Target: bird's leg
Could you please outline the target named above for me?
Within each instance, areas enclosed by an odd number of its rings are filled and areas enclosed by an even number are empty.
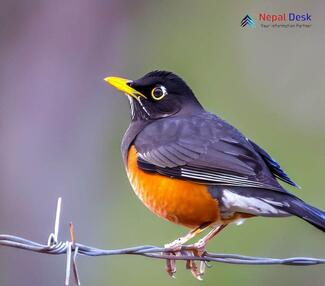
[[[170,249],[174,251],[180,251],[183,244],[184,244],[191,239],[204,230],[207,226],[203,227],[201,226],[192,230],[187,234],[184,236],[177,239],[170,243],[164,245],[164,247]]]
[[[226,224],[219,226],[215,227],[205,236],[197,242],[193,244],[188,246],[188,249],[191,250],[193,255],[196,256],[202,256],[206,253],[205,247],[209,241],[225,228],[227,225]],[[191,260],[189,260],[186,265],[187,269],[191,270],[193,276],[199,280],[202,280],[202,277],[205,271],[206,265],[206,261],[200,261],[200,265],[198,268],[195,262]]]
[[[186,235],[177,239],[171,243],[165,244],[165,248],[169,250],[164,253],[167,255],[172,256],[176,256],[178,252],[178,254],[180,254],[182,249],[182,245],[184,244],[192,238],[194,237],[208,227],[208,225],[202,225],[192,230]],[[166,270],[169,275],[174,278],[174,274],[176,273],[176,263],[175,259],[166,259]]]
[[[197,242],[191,245],[187,248],[193,251],[197,251],[197,253],[199,253],[203,254],[205,251],[205,247],[209,241],[225,228],[227,225],[228,224],[225,224],[214,227],[206,236],[205,236]]]

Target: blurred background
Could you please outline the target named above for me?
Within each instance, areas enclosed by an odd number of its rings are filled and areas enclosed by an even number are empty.
[[[150,213],[135,196],[125,174],[120,153],[121,138],[129,122],[128,100],[103,81],[104,76],[113,75],[135,79],[154,69],[172,70],[185,79],[207,109],[223,117],[271,153],[298,184],[302,186],[302,190],[291,190],[312,204],[325,209],[324,171],[325,167],[325,79],[325,51],[324,17],[325,3],[321,1],[182,1],[75,1],[32,1],[0,0],[0,233],[14,234],[45,243],[53,228],[57,196],[63,196],[63,211],[61,219],[60,240],[69,239],[68,222],[74,221],[77,241],[102,248],[119,248],[144,244],[162,245],[185,233],[186,229],[166,222]],[[296,218],[274,219],[257,219],[248,221],[240,227],[232,226],[209,244],[208,250],[262,256],[312,256],[325,257],[324,234]],[[199,283],[184,268],[184,263],[178,263],[177,279],[172,281],[164,271],[164,262],[140,257],[121,256],[98,258],[79,257],[79,268],[82,285],[195,285]],[[216,264],[208,270],[202,285],[305,285],[311,281],[315,285],[325,285],[325,266],[303,267],[275,266],[242,266]],[[65,257],[42,255],[0,247],[0,285],[64,285]],[[309,12],[312,16],[312,27],[305,29],[284,29],[240,28],[240,21],[247,13],[255,18],[259,12],[276,13],[292,12],[301,13]]]

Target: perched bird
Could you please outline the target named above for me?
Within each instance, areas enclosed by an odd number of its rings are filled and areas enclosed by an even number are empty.
[[[217,116],[206,111],[199,102],[190,87],[178,76],[171,72],[163,71],[152,71],[137,80],[129,80],[116,77],[104,78],[107,82],[126,94],[130,102],[131,112],[131,122],[122,140],[122,154],[128,177],[135,192],[142,202],[155,214],[174,223],[188,227],[192,230],[186,235],[165,246],[179,252],[183,244],[207,228],[213,228],[208,234],[192,246],[193,253],[200,255],[204,253],[207,242],[229,224],[247,218],[256,216],[269,217],[283,217],[294,215],[303,219],[321,230],[325,232],[325,212],[309,205],[282,187],[277,180],[282,180],[290,185],[298,188],[297,184],[287,175],[276,161],[263,149],[242,134],[235,128]],[[204,271],[203,263],[199,268],[191,260],[188,265],[195,277],[200,279]],[[176,271],[175,262],[171,258],[167,263],[167,270],[171,276]]]

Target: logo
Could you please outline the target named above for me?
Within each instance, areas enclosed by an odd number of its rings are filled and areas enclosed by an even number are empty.
[[[254,28],[259,27],[264,29],[265,28],[275,29],[280,28],[282,29],[287,28],[308,28],[312,27],[312,15],[308,12],[302,13],[288,12],[284,12],[276,14],[261,12],[255,15],[255,19],[247,14],[241,21],[241,27],[247,27]]]
[[[248,26],[252,28],[256,26],[256,24],[253,18],[248,15],[247,15],[242,19],[241,24],[242,27]]]
[[[299,22],[306,22],[311,21],[311,14],[307,13],[302,14],[290,13],[274,14],[260,13],[259,16],[259,21],[268,22],[287,22],[285,21],[294,22],[292,21]]]

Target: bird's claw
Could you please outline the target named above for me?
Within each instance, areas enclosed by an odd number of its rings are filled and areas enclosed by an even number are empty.
[[[183,242],[181,238],[178,239],[168,244],[165,244],[164,247],[166,250],[165,254],[172,257],[172,256],[176,256],[180,254],[181,253],[182,245]],[[176,260],[171,258],[172,259],[166,259],[166,270],[170,277],[175,278],[176,268]]]
[[[199,266],[199,268],[194,260],[187,260],[186,263],[186,269],[190,270],[192,274],[195,278],[199,280],[203,280],[202,278],[205,269],[202,269],[201,265],[201,261]],[[187,251],[182,253],[184,254],[182,255],[193,256],[197,256],[191,251]]]
[[[203,280],[203,276],[205,272],[206,266],[206,262],[204,261],[200,261],[198,267],[194,260],[188,260],[186,266],[187,269],[191,270],[192,275],[197,279],[199,280]],[[188,246],[188,248],[190,251],[190,255],[198,257],[203,257],[206,252],[205,248],[205,244],[201,241],[198,242]]]
[[[176,260],[172,258],[174,256],[184,255],[185,256],[192,256],[201,257],[206,253],[204,241],[199,241],[191,245],[184,246],[177,240],[173,242],[165,245],[166,250],[165,254],[171,256],[171,259],[166,259],[166,270],[169,275],[173,278],[175,278],[176,268]],[[194,260],[187,260],[186,265],[186,269],[190,270],[192,274],[195,278],[199,280],[203,280],[203,276],[205,272],[206,266],[206,261],[199,261],[199,267]]]
[[[166,270],[169,276],[173,278],[176,278],[175,274],[176,272],[176,263],[175,259],[166,259]],[[173,252],[169,252],[171,253],[166,253],[166,255],[173,256],[177,255]]]

